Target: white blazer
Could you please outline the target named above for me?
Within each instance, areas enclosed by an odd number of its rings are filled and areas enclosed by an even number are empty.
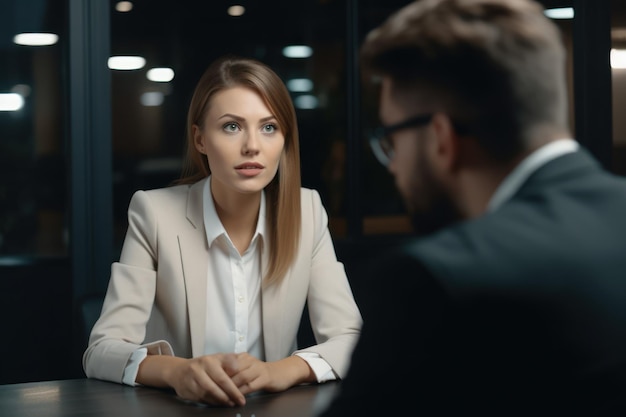
[[[87,377],[120,382],[131,353],[140,347],[147,347],[149,354],[175,355],[187,358],[201,356],[204,350],[207,280],[207,266],[211,259],[206,239],[202,209],[202,191],[206,179],[192,185],[183,185],[147,191],[137,191],[132,197],[128,212],[129,225],[119,261],[113,263],[107,292],[100,317],[93,327],[87,348],[83,356],[83,366]],[[303,309],[307,301],[312,329],[318,344],[301,350],[318,353],[341,379],[346,375],[352,351],[360,333],[362,319],[347,279],[343,264],[337,261],[328,226],[327,214],[316,191],[303,188],[301,192],[302,224],[300,243],[295,260],[281,284],[261,289],[263,340],[267,362],[289,357],[297,348],[297,335]],[[268,259],[267,245],[263,246],[261,266],[263,271]]]

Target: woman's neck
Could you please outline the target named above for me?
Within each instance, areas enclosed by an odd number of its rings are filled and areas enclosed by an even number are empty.
[[[261,199],[261,191],[256,193],[247,194],[232,192],[212,192],[212,196],[218,217],[223,225],[231,240],[241,255],[249,246],[255,231],[258,219]]]

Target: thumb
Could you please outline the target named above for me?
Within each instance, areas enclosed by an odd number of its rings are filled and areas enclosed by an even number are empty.
[[[224,370],[230,378],[231,377],[237,373],[239,367],[238,364],[237,355],[233,353],[228,353],[230,354],[225,354],[222,361],[222,365]]]

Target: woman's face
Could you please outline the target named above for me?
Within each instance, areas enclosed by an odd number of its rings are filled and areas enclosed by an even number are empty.
[[[193,125],[194,141],[197,150],[207,156],[208,162],[212,177],[211,187],[214,195],[225,193],[239,193],[244,194],[257,193],[264,189],[276,175],[284,145],[284,134],[279,128],[277,120],[259,95],[251,89],[237,86],[223,90],[215,94],[211,100],[202,128]]]

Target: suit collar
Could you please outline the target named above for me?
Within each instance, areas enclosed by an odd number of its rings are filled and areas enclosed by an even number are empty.
[[[518,194],[526,191],[532,189],[537,186],[543,186],[548,183],[555,181],[563,181],[564,179],[574,181],[582,174],[588,173],[591,171],[596,171],[600,172],[602,168],[599,163],[588,151],[581,147],[578,151],[561,156],[547,163],[535,171],[528,179],[520,189]]]
[[[203,207],[202,211],[203,221],[206,230],[208,246],[211,247],[216,238],[222,235],[228,235],[218,215],[215,207],[215,203],[212,197],[211,184],[211,178],[210,176],[203,182],[202,191],[202,197]],[[264,190],[261,194],[260,204],[257,223],[255,231],[253,235],[253,240],[258,238],[265,239],[266,233],[266,203],[265,194]]]
[[[204,185],[208,180],[208,177],[203,180],[197,182],[191,185],[187,197],[187,206],[186,215],[191,224],[197,229],[203,228],[204,223],[203,218],[203,202],[202,200]]]
[[[514,199],[539,192],[553,184],[576,183],[582,176],[593,175],[593,172],[602,173],[603,169],[598,161],[585,149],[581,147],[578,151],[563,155],[552,160],[542,166],[530,175],[528,178],[511,198]]]
[[[577,151],[579,147],[578,143],[570,139],[562,139],[544,145],[534,151],[524,158],[504,179],[500,184],[492,196],[487,207],[487,211],[494,211],[507,201],[512,198],[532,174],[546,164],[555,159],[561,156]]]

